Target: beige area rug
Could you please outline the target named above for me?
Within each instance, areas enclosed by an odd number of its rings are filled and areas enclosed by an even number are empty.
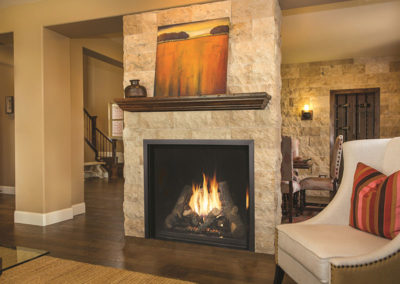
[[[36,258],[37,257],[47,252],[18,246],[15,248],[8,248],[1,246],[0,247],[0,256],[2,259],[2,266],[5,267],[9,267],[18,263],[24,262],[24,261]]]
[[[17,261],[17,257],[16,250],[0,246],[0,258],[1,256],[3,260],[3,267],[7,267],[16,262]]]
[[[44,256],[5,271],[0,277],[0,283],[11,283],[15,284],[26,283],[32,284],[47,283],[75,283],[79,284],[84,283],[158,283],[164,284],[177,283],[193,283],[178,280],[130,271],[79,262],[50,257]]]

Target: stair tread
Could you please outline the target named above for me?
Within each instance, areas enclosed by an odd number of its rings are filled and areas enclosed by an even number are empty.
[[[98,161],[94,161],[92,162],[86,162],[85,161],[84,166],[101,165],[107,165],[105,164],[107,163]]]

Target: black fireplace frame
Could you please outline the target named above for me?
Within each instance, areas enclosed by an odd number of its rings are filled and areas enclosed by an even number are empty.
[[[254,140],[214,140],[192,139],[178,139],[174,140],[164,139],[144,139],[143,144],[144,179],[144,205],[145,227],[145,238],[155,238],[154,227],[154,219],[149,216],[153,210],[149,195],[150,195],[149,180],[149,148],[152,145],[192,145],[231,146],[248,146],[249,156],[249,212],[249,224],[250,228],[248,238],[248,247],[244,249],[254,252],[255,250],[255,235],[254,198],[255,198],[254,191]],[[185,242],[205,244],[212,244],[202,241],[193,240],[187,239],[189,240],[179,240]],[[225,244],[211,243],[215,246],[228,247],[232,247],[229,243]]]

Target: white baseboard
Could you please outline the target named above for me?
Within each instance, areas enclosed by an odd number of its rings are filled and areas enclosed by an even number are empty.
[[[15,187],[11,186],[1,186],[0,184],[0,193],[4,194],[8,194],[15,195]]]
[[[72,207],[47,213],[40,213],[21,211],[14,211],[14,222],[17,223],[34,225],[41,226],[45,226],[60,222],[67,220],[73,219],[73,211]]]
[[[73,215],[74,216],[78,215],[83,214],[86,212],[85,203],[83,202],[81,203],[72,205]]]

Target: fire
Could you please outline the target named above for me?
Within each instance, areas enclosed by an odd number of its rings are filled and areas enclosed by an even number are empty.
[[[200,216],[207,216],[214,208],[218,209],[222,208],[219,194],[218,189],[218,183],[216,179],[216,175],[215,172],[213,178],[209,180],[204,173],[203,176],[203,186],[194,184],[192,186],[192,195],[190,199],[189,204],[190,208]]]
[[[250,208],[249,207],[249,197],[248,186],[246,189],[246,209]]]

